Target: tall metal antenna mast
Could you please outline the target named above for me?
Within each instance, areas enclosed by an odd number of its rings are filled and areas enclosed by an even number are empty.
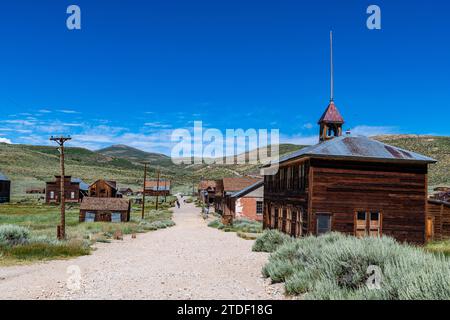
[[[334,99],[334,70],[333,61],[333,33],[334,32],[330,31],[330,101],[331,103]]]

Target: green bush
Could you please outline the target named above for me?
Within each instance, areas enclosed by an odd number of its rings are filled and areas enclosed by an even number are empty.
[[[8,256],[21,260],[37,260],[48,259],[64,257],[71,257],[75,256],[86,255],[90,253],[89,247],[84,245],[80,243],[66,243],[62,244],[52,245],[45,243],[30,243],[28,244],[18,245],[11,248],[7,253]]]
[[[219,230],[219,227],[223,227],[224,226],[221,221],[220,219],[216,219],[208,223],[208,226],[214,228],[218,228]]]
[[[263,223],[256,221],[243,218],[242,219],[238,219],[233,221],[232,227],[234,231],[238,232],[238,231],[250,233],[261,233],[262,231],[262,224]]]
[[[361,239],[334,233],[316,237],[312,236],[285,242],[270,256],[268,262],[263,269],[264,276],[271,278],[273,282],[285,282],[286,292],[290,294],[305,294],[305,299],[391,299],[395,300],[428,299],[450,299],[450,261],[446,257],[425,252],[423,249],[399,243],[389,237],[377,238],[370,237]],[[381,274],[380,289],[370,289],[366,282],[371,274],[367,271],[369,266],[376,266],[380,268]]]
[[[0,225],[0,244],[13,246],[23,244],[28,242],[30,236],[30,232],[27,228],[15,225],[12,225],[8,224],[6,225]]]
[[[273,252],[281,245],[288,241],[291,241],[291,237],[287,235],[276,230],[266,230],[261,236],[257,238],[253,246],[252,250],[258,252]]]

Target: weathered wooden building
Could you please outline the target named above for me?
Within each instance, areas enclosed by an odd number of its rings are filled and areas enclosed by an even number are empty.
[[[107,180],[101,179],[100,179],[92,183],[89,187],[89,197],[106,198],[113,198],[117,197],[118,189],[117,191],[116,181]]]
[[[214,204],[216,189],[216,181],[214,180],[201,180],[198,186],[197,190],[198,200],[202,201],[204,204],[208,204],[212,205]]]
[[[120,189],[118,190],[120,194],[124,195],[129,196],[133,195],[133,190],[131,188],[127,187],[120,187],[122,188],[118,188]]]
[[[0,203],[5,203],[10,202],[11,185],[11,181],[3,174],[0,171]]]
[[[277,229],[294,236],[300,236],[308,234],[318,235],[331,231],[336,231],[357,236],[371,235],[376,236],[387,235],[402,241],[414,243],[425,243],[425,221],[427,201],[427,180],[428,164],[437,162],[431,158],[362,136],[342,135],[342,125],[344,121],[332,100],[319,121],[320,129],[318,144],[304,148],[292,154],[279,158],[279,171],[274,175],[265,174],[264,191],[264,227]]]
[[[426,221],[426,241],[436,241],[450,239],[450,202],[443,201],[431,199],[429,199],[428,202]]]
[[[225,221],[228,221],[231,217],[231,220],[244,218],[259,221],[263,221],[263,208],[264,186],[264,180],[260,180],[254,183],[243,189],[230,195],[225,198],[227,211],[226,209],[223,216]]]
[[[145,194],[151,196],[166,196],[170,195],[171,191],[171,181],[167,179],[161,178],[163,179],[152,179],[145,181]]]
[[[88,185],[78,178],[73,178],[70,176],[65,176],[64,180],[65,202],[80,202],[84,196],[87,196],[88,190]],[[61,175],[56,175],[54,181],[47,182],[45,190],[46,198],[46,203],[59,203],[61,190],[60,188],[61,184]]]
[[[85,197],[81,203],[80,207],[79,222],[92,222],[96,221],[111,222],[128,222],[130,219],[130,215],[131,205],[129,200],[121,198],[92,197],[91,197]]]
[[[215,211],[221,214],[223,222],[227,224],[231,222],[233,217],[233,202],[230,198],[233,194],[256,183],[261,180],[261,178],[249,177],[227,177],[220,180],[216,181],[215,206]]]

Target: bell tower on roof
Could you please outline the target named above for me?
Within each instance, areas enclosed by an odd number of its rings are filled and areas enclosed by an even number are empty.
[[[330,102],[324,113],[322,115],[318,122],[320,127],[319,138],[319,142],[323,142],[342,135],[342,125],[344,124],[344,120],[334,103],[334,85],[333,50],[333,38],[332,31],[330,31]]]

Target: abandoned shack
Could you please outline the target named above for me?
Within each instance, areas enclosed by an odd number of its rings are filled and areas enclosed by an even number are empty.
[[[145,194],[149,196],[166,196],[170,195],[171,189],[171,181],[163,178],[163,179],[152,179],[145,181]]]
[[[212,205],[214,204],[216,189],[216,181],[214,180],[201,180],[198,186],[197,191],[198,200],[202,202],[204,204],[208,204]]]
[[[95,222],[99,221],[106,222],[128,222],[130,218],[131,205],[129,200],[121,198],[113,198],[91,197],[85,197],[81,203],[80,207],[79,222]]]
[[[70,176],[65,176],[64,180],[65,202],[80,202],[84,196],[87,196],[87,184],[78,178],[73,178]],[[61,175],[56,175],[54,181],[46,182],[46,187],[45,191],[46,197],[46,204],[55,203],[60,203],[61,181]]]
[[[0,203],[5,203],[10,202],[11,185],[11,181],[3,174],[0,171]]]
[[[235,211],[235,200],[230,198],[232,195],[256,183],[261,180],[261,178],[249,177],[227,177],[216,182],[215,207],[215,211],[222,215],[222,220],[224,224],[228,224],[232,223]]]
[[[92,183],[89,187],[89,197],[106,198],[113,198],[117,197],[117,193],[118,193],[116,181],[107,180],[101,179],[100,179]]]
[[[302,149],[289,155],[280,158],[278,162],[279,168],[278,172],[267,172],[264,181],[264,227],[277,229],[294,236],[301,236],[309,234],[318,235],[332,231],[336,231],[357,236],[391,236],[398,240],[421,244],[425,242],[425,223],[427,200],[427,182],[428,164],[437,162],[434,159],[362,136],[342,135],[342,126],[344,121],[332,100],[320,119],[319,143]]]
[[[231,215],[232,219],[237,219],[244,218],[252,220],[261,221],[263,220],[263,206],[264,188],[264,184],[263,180],[260,180],[237,192],[232,194],[228,197],[226,197],[227,204],[226,206],[229,210],[229,215]]]
[[[426,221],[426,241],[436,241],[450,239],[450,202],[442,201],[441,200],[429,199],[428,201]]]
[[[124,195],[129,196],[133,195],[133,190],[131,188],[127,187],[120,187],[122,188],[118,188],[120,189],[118,190],[120,194]]]

